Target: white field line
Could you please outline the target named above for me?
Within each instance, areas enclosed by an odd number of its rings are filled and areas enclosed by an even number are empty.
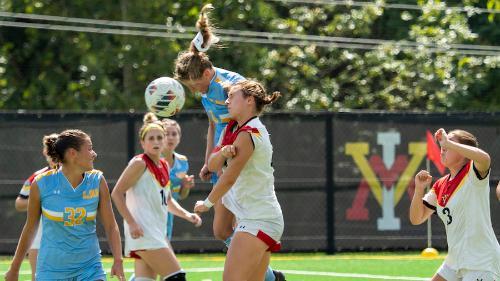
[[[342,277],[360,279],[364,280],[368,279],[391,280],[397,280],[404,281],[402,280],[417,281],[425,281],[429,280],[429,278],[401,276],[375,275],[371,274],[349,273],[327,272],[314,271],[292,270],[282,270],[283,273],[294,275],[320,276],[337,277]],[[186,268],[185,270],[188,272],[198,272],[196,273],[205,272],[222,272],[224,268],[220,267],[213,268]],[[31,271],[25,270],[20,272],[20,275],[27,275],[31,274]],[[129,273],[133,272],[133,269],[126,269],[125,272]],[[0,276],[4,276],[5,272],[0,272]],[[104,271],[109,272],[111,268],[108,268]]]
[[[326,272],[311,271],[293,270],[280,270],[286,274],[299,275],[320,276],[343,277],[353,278],[360,279],[371,279],[394,280],[403,280],[422,281],[426,281],[431,279],[427,278],[417,277],[399,276],[377,275],[370,274],[348,273]]]

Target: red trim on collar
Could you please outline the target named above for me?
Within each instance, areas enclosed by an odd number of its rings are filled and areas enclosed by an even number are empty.
[[[434,183],[433,188],[437,196],[437,202],[441,207],[445,207],[449,201],[456,190],[460,185],[472,167],[470,160],[466,165],[464,165],[457,175],[451,180],[447,180],[450,178],[450,174],[447,175],[441,178]]]
[[[145,161],[147,169],[154,175],[159,184],[163,187],[167,186],[169,182],[169,170],[168,165],[164,159],[160,159],[160,164],[159,166],[155,164],[153,160],[148,156],[145,154],[141,154],[137,156],[139,157]]]
[[[212,153],[218,152],[221,148],[227,145],[232,145],[240,132],[257,133],[259,133],[259,129],[245,125],[241,128],[237,128],[238,123],[234,120],[231,120],[226,127],[224,131],[223,138],[221,144],[217,146],[213,149]]]

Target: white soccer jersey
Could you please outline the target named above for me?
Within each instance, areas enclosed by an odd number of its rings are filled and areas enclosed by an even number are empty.
[[[445,225],[448,247],[448,254],[444,262],[453,269],[459,271],[465,270],[490,271],[500,275],[500,247],[493,230],[490,214],[489,194],[490,190],[489,181],[489,173],[485,178],[481,179],[471,160],[461,170],[454,179],[450,180],[448,175],[436,181],[431,190],[423,198],[425,205],[436,210],[438,215]]]
[[[274,190],[274,179],[272,163],[272,147],[269,134],[265,127],[261,122],[257,116],[242,127],[240,130],[250,133],[254,146],[254,151],[232,187],[222,198],[222,203],[236,216],[238,220],[245,219],[271,219],[282,218],[282,212]],[[231,122],[225,130],[231,129]],[[228,163],[232,160],[228,159]]]
[[[21,190],[20,191],[18,197],[28,200],[29,198],[30,193],[31,185],[37,176],[46,172],[50,170],[52,168],[48,167],[44,167],[44,168],[37,171],[30,176],[24,183]],[[36,235],[33,241],[30,249],[37,250],[40,248],[41,239],[42,233],[42,220],[40,217],[39,226]]]
[[[137,223],[140,225],[144,232],[144,236],[133,240],[130,234],[129,226],[124,219],[125,253],[126,256],[130,256],[131,251],[139,250],[156,249],[168,247],[166,239],[167,235],[166,223],[168,214],[167,205],[167,196],[170,196],[170,186],[169,184],[164,187],[160,184],[153,173],[147,167],[146,169],[135,185],[127,190],[126,195],[126,203],[129,210]]]

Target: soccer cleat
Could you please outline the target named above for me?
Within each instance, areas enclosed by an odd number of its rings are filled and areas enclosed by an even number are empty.
[[[275,277],[275,281],[286,281],[285,276],[281,271],[273,270],[272,270]]]

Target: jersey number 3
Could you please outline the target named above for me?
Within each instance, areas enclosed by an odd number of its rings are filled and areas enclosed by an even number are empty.
[[[452,223],[452,218],[450,209],[446,207],[446,209],[445,207],[442,211],[443,214],[447,216],[448,219],[447,220],[446,224],[449,225]]]

